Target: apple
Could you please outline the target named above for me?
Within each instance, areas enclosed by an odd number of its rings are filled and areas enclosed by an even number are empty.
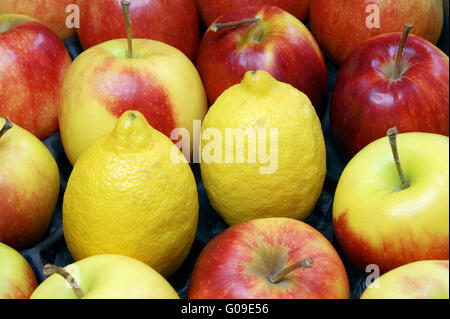
[[[310,226],[298,220],[287,218],[266,218],[252,220],[232,226],[213,239],[202,251],[196,263],[191,277],[188,294],[188,298],[193,299],[315,299],[327,298],[334,299],[349,298],[349,284],[345,268],[339,256],[328,240],[316,230]]]
[[[158,0],[132,0],[130,8],[130,14],[133,21],[133,37],[157,40],[178,48],[192,60],[194,59],[197,51],[200,39],[199,23],[195,0],[178,0],[174,1]],[[100,1],[84,0],[76,0],[80,10],[80,27],[77,31],[82,45],[85,50],[95,45],[109,40],[122,38],[126,37],[125,27],[120,0],[104,0]]]
[[[0,299],[28,299],[37,286],[37,280],[29,264],[21,254],[12,248],[0,242]]]
[[[374,281],[362,294],[361,299],[449,299],[449,260],[425,260],[404,265],[386,273]]]
[[[417,132],[399,134],[397,139],[397,131],[394,127],[388,131],[389,138],[382,138],[370,144],[356,155],[345,168],[337,186],[333,207],[333,221],[336,236],[343,250],[355,266],[365,272],[367,265],[377,265],[382,273],[415,261],[448,259],[449,255],[449,137],[436,134]]]
[[[44,268],[44,273],[50,276],[38,286],[29,299],[75,299],[79,298],[90,299],[179,299],[179,296],[169,283],[157,272],[147,265],[142,262],[130,257],[118,255],[96,255],[81,260],[63,268],[52,265],[46,265]]]
[[[68,6],[74,3],[74,0],[40,0],[36,1],[24,0],[1,0],[0,10],[0,14],[10,13],[27,15],[39,20],[58,35],[62,40],[76,35],[76,31],[74,28],[70,29],[66,26],[66,20],[72,11],[66,12]]]
[[[0,192],[1,196],[0,205],[0,241],[16,249],[28,248],[34,244],[43,237],[52,219],[59,195],[60,184],[58,167],[53,157],[44,144],[29,132],[12,123],[7,119],[0,118]]]
[[[85,51],[75,59],[65,78],[60,101],[59,118],[61,137],[67,157],[73,165],[82,152],[97,138],[113,129],[119,117],[127,110],[136,110],[144,114],[149,124],[169,137],[175,128],[185,128],[189,130],[192,142],[194,120],[202,120],[207,112],[207,104],[205,92],[199,74],[190,60],[180,51],[162,42],[145,39],[132,39],[130,35],[129,40],[121,39],[111,40],[93,47]]]
[[[347,153],[352,156],[370,143],[384,136],[387,129],[396,125],[401,132],[424,132],[449,135],[449,58],[435,46],[419,37],[412,35],[407,38],[411,26],[407,25],[403,34],[393,33],[377,36],[364,43],[347,61],[340,69],[333,92],[330,110],[330,121],[334,134]]]
[[[328,75],[325,63],[319,47],[306,27],[292,15],[276,7],[270,6],[261,7],[246,7],[237,9],[222,16],[206,33],[199,49],[197,60],[197,67],[204,83],[210,106],[228,88],[240,82],[247,71],[266,70],[279,81],[289,83],[307,95],[308,95],[319,114],[322,110],[322,99],[326,95]],[[259,19],[259,21],[249,24],[247,19]],[[226,26],[230,22],[238,25],[232,26]],[[215,28],[220,29],[214,33]]]
[[[242,7],[266,5],[271,5],[276,6],[290,13],[302,21],[306,21],[311,0],[249,0],[245,1],[239,0],[196,0],[202,22],[205,26],[209,26],[219,17],[228,12]]]
[[[400,31],[405,24],[410,23],[415,26],[413,33],[435,44],[439,39],[443,26],[443,5],[442,0],[382,0],[372,1],[350,0],[313,0],[310,7],[310,24],[311,30],[321,47],[337,64],[342,65],[359,46],[372,37],[382,34]]]
[[[11,120],[32,133],[40,139],[45,139],[58,130],[58,102],[63,79],[71,62],[69,55],[63,43],[56,34],[42,24],[33,19],[23,15],[3,14],[0,19],[0,117],[8,116]]]

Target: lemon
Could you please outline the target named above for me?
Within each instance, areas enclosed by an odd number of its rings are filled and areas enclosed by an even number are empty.
[[[303,220],[311,213],[321,193],[326,173],[326,153],[321,124],[313,106],[307,96],[290,85],[278,81],[265,71],[248,71],[241,83],[226,90],[209,110],[202,126],[202,139],[201,150],[202,156],[201,173],[208,196],[213,207],[229,225],[259,218],[278,217],[287,217]],[[237,132],[231,137],[231,131]],[[246,136],[238,132],[247,132]]]
[[[172,274],[181,264],[187,256],[195,237],[198,220],[198,198],[195,180],[192,172],[186,161],[180,162],[173,161],[170,154],[175,146],[168,138],[150,126],[143,115],[136,111],[127,111],[121,116],[112,132],[96,140],[81,156],[75,165],[69,179],[63,202],[63,223],[64,233],[68,248],[75,260],[80,260],[93,255],[106,254],[119,254],[135,258],[144,262],[165,276]]]

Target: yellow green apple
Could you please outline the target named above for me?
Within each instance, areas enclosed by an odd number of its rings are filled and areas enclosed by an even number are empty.
[[[386,273],[377,279],[371,284],[367,288],[362,295],[360,299],[449,299],[449,260],[427,260],[410,263],[397,268]]]
[[[448,259],[449,253],[449,138],[442,135],[418,132],[399,134],[397,141],[395,131],[391,129],[388,136],[370,144],[356,155],[346,167],[338,183],[333,208],[333,219],[336,236],[344,251],[354,264],[364,271],[368,265],[376,264],[382,273],[415,261]]]
[[[37,286],[36,278],[29,264],[21,254],[12,248],[0,242],[0,299],[28,299],[31,294]]]
[[[96,255],[81,260],[64,268],[48,265],[44,269],[52,274],[44,281],[40,284],[30,297],[32,299],[74,299],[78,298],[93,299],[178,299],[179,296],[169,283],[157,272],[147,265],[142,262],[130,257],[118,255]]]

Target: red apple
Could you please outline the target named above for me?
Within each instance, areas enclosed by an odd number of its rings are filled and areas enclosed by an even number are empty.
[[[74,36],[76,32],[75,28],[68,28],[66,25],[66,20],[70,13],[71,12],[66,12],[66,8],[70,5],[74,3],[74,0],[40,0],[36,1],[24,0],[1,0],[0,10],[0,14],[8,13],[23,14],[37,19],[43,23],[58,35],[62,39],[68,38]]]
[[[205,87],[209,103],[212,105],[220,94],[231,86],[240,83],[245,73],[254,70],[264,70],[268,72],[278,80],[292,85],[307,95],[317,110],[321,111],[322,99],[326,94],[328,77],[325,63],[319,47],[311,34],[305,26],[293,16],[279,8],[270,6],[239,8],[224,15],[218,19],[215,26],[221,26],[218,24],[240,21],[248,19],[260,19],[260,22],[240,24],[236,26],[223,28],[215,32],[211,29],[207,31],[200,46],[197,59],[197,66]]]
[[[369,39],[343,66],[339,72],[333,93],[330,112],[331,125],[336,136],[348,154],[352,156],[371,142],[383,137],[390,127],[397,126],[401,133],[417,131],[449,135],[449,58],[441,51],[430,43],[412,34],[407,40],[404,50],[400,50],[401,58],[396,62],[402,35],[398,33],[392,33]],[[399,68],[399,76],[394,75],[396,63]]]
[[[195,57],[200,39],[198,16],[194,0],[178,0],[174,1],[156,0],[132,0],[130,8],[131,21],[133,21],[132,30],[134,38],[143,38],[161,41],[177,48],[187,55],[192,61]],[[82,0],[77,0],[80,10],[80,27],[77,31],[82,45],[85,50],[95,45],[109,40],[121,38],[126,38],[126,32],[121,5],[121,0],[104,0],[100,1]]]
[[[313,34],[321,46],[330,57],[340,65],[362,44],[370,38],[382,34],[400,31],[405,24],[410,23],[415,26],[413,33],[418,36],[422,37],[433,43],[438,42],[443,26],[443,5],[442,0],[381,0],[373,1],[351,0],[315,0],[311,2],[310,13],[310,26]],[[377,17],[379,17],[379,25],[375,22]]]
[[[239,0],[196,0],[202,21],[205,26],[209,26],[219,17],[228,12],[238,8],[251,6],[270,5],[276,6],[290,13],[303,22],[307,19],[309,7],[312,0],[249,0],[245,1]]]
[[[29,264],[21,254],[12,248],[0,242],[0,299],[28,299],[37,286],[36,278]]]
[[[8,117],[15,123],[29,131],[41,139],[45,139],[58,130],[58,103],[63,79],[70,64],[71,60],[63,43],[54,32],[35,20],[26,16],[11,14],[0,15],[0,117]]]
[[[327,239],[312,227],[300,221],[287,218],[268,218],[253,220],[232,226],[216,237],[207,245],[201,253],[194,268],[189,287],[188,298],[195,299],[315,299],[329,298],[334,299],[349,298],[349,284],[345,268],[336,251]]]

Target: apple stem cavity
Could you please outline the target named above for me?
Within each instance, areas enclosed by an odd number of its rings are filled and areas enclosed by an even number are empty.
[[[308,268],[312,268],[313,266],[313,258],[309,257],[307,257],[301,261],[294,264],[286,268],[280,272],[276,274],[269,277],[269,281],[273,284],[279,283],[281,281],[290,273],[295,270],[301,268],[303,269]]]
[[[258,18],[254,18],[250,19],[245,19],[233,22],[223,23],[217,23],[213,24],[210,26],[210,30],[214,32],[218,32],[220,30],[225,28],[237,26],[250,23],[253,24],[258,22],[261,20]]]
[[[8,117],[7,118],[6,116],[4,125],[0,131],[0,138],[10,129],[14,126],[13,125],[10,121]]]
[[[79,299],[84,297],[84,294],[80,287],[76,281],[67,271],[60,267],[54,265],[48,264],[44,266],[43,273],[47,276],[49,276],[56,273],[57,274],[63,277],[71,287],[72,288]]]
[[[401,184],[401,188],[402,190],[407,188],[410,186],[403,172],[400,161],[397,143],[397,139],[398,131],[397,127],[393,127],[388,130],[387,133],[391,147],[396,167],[400,178]]]
[[[402,75],[401,64],[401,60],[406,42],[409,35],[414,25],[410,24],[406,24],[403,31],[400,42],[396,58],[394,65],[393,72],[391,78],[392,81],[397,81],[400,77]]]
[[[130,16],[130,9],[129,11],[130,5],[130,1],[125,0],[121,0],[121,4],[125,19],[126,29],[127,36],[128,46],[127,58],[131,58],[133,57],[132,36],[132,31],[131,26],[132,24]]]

